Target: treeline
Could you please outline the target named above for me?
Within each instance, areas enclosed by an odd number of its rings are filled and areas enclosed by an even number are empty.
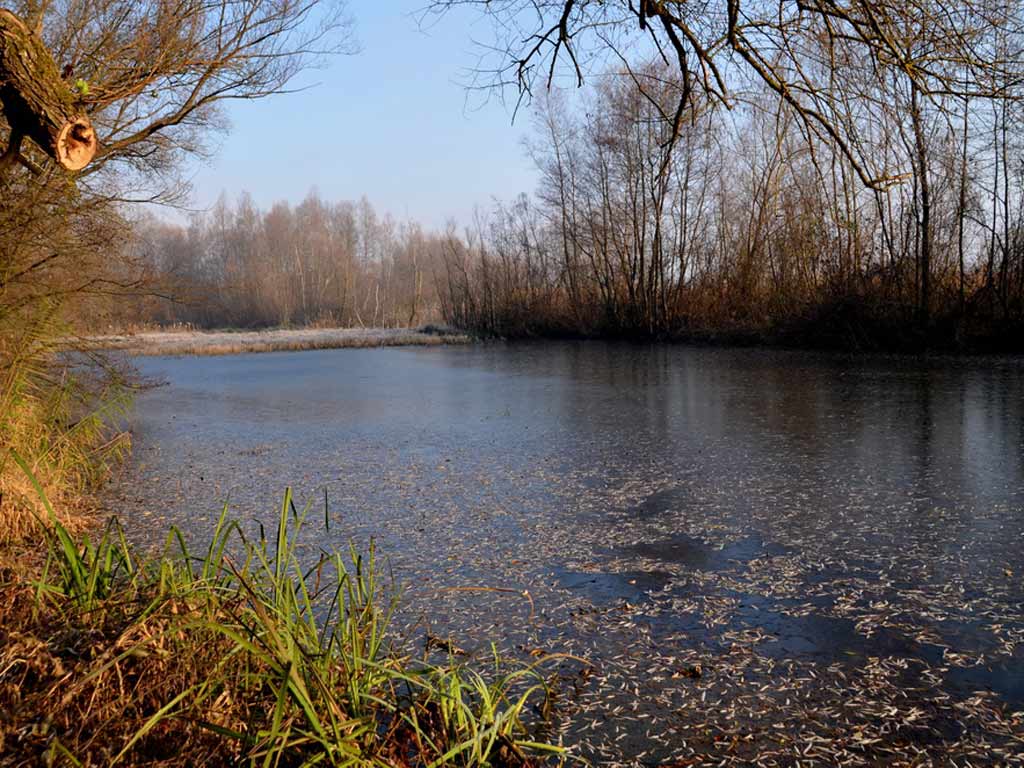
[[[807,132],[805,122],[765,87],[749,89],[740,107],[703,102],[677,130],[665,116],[677,101],[679,85],[671,69],[654,65],[605,78],[576,104],[556,90],[536,105],[530,151],[541,176],[537,193],[500,205],[465,232],[433,233],[377,215],[367,201],[328,203],[313,194],[294,208],[283,202],[260,211],[246,195],[178,226],[147,219],[138,226],[137,262],[146,263],[175,301],[151,297],[122,305],[129,321],[194,324],[203,327],[292,325],[409,326],[438,320],[488,336],[607,336],[772,341],[849,348],[1019,348],[1024,328],[1024,164],[1021,104],[1014,100],[920,99],[906,82],[877,82],[848,98],[864,112],[856,149],[890,174],[867,185],[855,160],[828,140]]]
[[[1017,346],[1022,319],[1021,102],[1024,95],[1024,18],[1020,2],[966,0],[805,2],[715,0],[697,5],[683,2],[534,2],[528,15],[517,0],[436,0],[430,7],[438,13],[469,4],[494,23],[487,64],[478,74],[496,85],[515,82],[521,98],[539,96],[559,82],[594,86],[581,108],[543,104],[537,155],[545,183],[517,239],[487,237],[452,263],[450,316],[485,331],[506,334],[565,332],[662,336],[722,334],[860,346]]]
[[[585,97],[582,108],[572,108],[556,92],[538,107],[532,153],[543,178],[537,196],[498,210],[476,238],[448,244],[441,297],[446,321],[490,335],[519,336],[563,334],[771,339],[842,347],[1019,347],[1024,323],[1024,167],[1021,105],[1015,100],[921,99],[911,85],[898,79],[866,84],[860,93],[845,95],[858,114],[857,152],[871,155],[872,165],[892,169],[889,177],[865,185],[854,162],[832,143],[808,133],[804,122],[766,88],[748,91],[744,104],[730,111],[708,101],[694,109],[672,141],[670,114],[679,92],[671,71],[656,66],[605,80]]]
[[[389,217],[379,217],[368,201],[328,203],[312,192],[298,206],[280,202],[261,211],[246,194],[232,205],[223,196],[209,212],[193,216],[186,226],[148,218],[136,224],[136,259],[146,264],[157,290],[133,302],[122,302],[118,315],[109,317],[114,324],[151,323],[163,325],[183,323],[206,328],[322,325],[341,326],[394,327],[413,326],[439,319],[434,276],[442,263],[443,240],[414,224],[398,224]]]

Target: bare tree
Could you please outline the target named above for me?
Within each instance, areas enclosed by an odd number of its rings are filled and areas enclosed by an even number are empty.
[[[854,57],[873,69],[905,74],[922,100],[950,96],[985,98],[1001,97],[1008,83],[1019,83],[1024,75],[1021,7],[1011,0],[926,0],[909,4],[898,0],[853,0],[845,4],[829,0],[713,0],[701,3],[671,0],[433,0],[424,11],[425,16],[443,14],[455,6],[474,6],[495,22],[497,59],[477,85],[515,86],[521,99],[530,95],[540,80],[550,85],[560,73],[568,72],[580,85],[593,70],[604,71],[611,57],[628,65],[638,51],[653,51],[676,68],[680,88],[673,110],[660,110],[671,126],[669,142],[676,141],[698,94],[732,108],[742,99],[744,85],[753,79],[767,86],[789,106],[808,134],[836,146],[865,185],[885,187],[901,172],[876,163],[873,154],[861,146],[842,99],[847,79],[858,75],[848,66]],[[1004,50],[992,45],[996,34],[1014,44]]]

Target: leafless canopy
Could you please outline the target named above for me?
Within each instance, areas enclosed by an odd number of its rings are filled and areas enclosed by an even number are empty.
[[[730,107],[737,102],[743,83],[751,78],[763,82],[798,114],[807,133],[832,143],[849,159],[863,182],[877,188],[891,181],[859,148],[847,101],[865,77],[905,78],[917,92],[937,103],[950,96],[1000,98],[1014,92],[1024,77],[1022,6],[1013,0],[650,0],[434,0],[425,14],[443,14],[457,6],[475,6],[493,20],[498,38],[494,49],[500,56],[491,86],[513,85],[521,98],[528,97],[540,79],[550,85],[559,73],[568,70],[578,83],[600,66],[609,53],[628,68],[637,50],[648,46],[679,72],[678,100],[664,119],[671,121],[673,142],[698,95]]]
[[[17,11],[42,37],[83,109],[90,117],[100,139],[100,151],[84,176],[102,175],[113,163],[122,178],[128,170],[135,176],[167,172],[183,154],[202,152],[210,130],[223,126],[216,107],[227,100],[254,99],[285,91],[299,72],[318,63],[325,55],[353,50],[354,43],[344,3],[333,0],[43,0],[25,3]]]

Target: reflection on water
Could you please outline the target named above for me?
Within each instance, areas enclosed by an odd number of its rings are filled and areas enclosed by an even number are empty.
[[[330,496],[331,539],[311,535],[308,549],[375,537],[407,591],[400,623],[416,633],[457,634],[464,648],[501,638],[507,646],[572,651],[593,660],[596,672],[564,706],[562,728],[596,762],[649,764],[690,758],[792,760],[798,735],[821,752],[808,758],[885,762],[911,748],[980,764],[1013,762],[1024,727],[1024,683],[1024,365],[1007,360],[860,360],[802,353],[586,343],[308,352],[213,358],[139,359],[143,372],[169,382],[140,398],[134,420],[136,458],[110,502],[141,541],[158,541],[169,522],[201,536],[226,498],[245,520],[269,516],[286,483],[308,500]],[[529,589],[537,612],[492,593],[450,589],[465,586]],[[700,666],[700,677],[679,673]]]

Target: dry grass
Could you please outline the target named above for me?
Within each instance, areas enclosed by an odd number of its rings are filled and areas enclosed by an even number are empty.
[[[105,479],[112,465],[121,459],[130,447],[129,437],[114,426],[131,402],[127,373],[99,357],[62,355],[53,340],[58,337],[59,325],[45,312],[23,328],[0,333],[0,545],[35,537],[42,512],[38,495],[20,467],[11,458],[13,452],[20,456],[59,511],[57,518],[68,528],[80,529],[83,510],[90,491]]]
[[[546,759],[562,762],[562,749],[531,741],[521,716],[537,700],[550,695],[538,664],[507,669],[496,657],[485,674],[447,660],[438,665],[398,655],[386,640],[390,603],[378,583],[373,552],[325,555],[308,571],[296,558],[295,541],[307,515],[297,513],[286,493],[274,539],[247,540],[239,526],[221,517],[204,552],[192,554],[174,530],[162,555],[146,562],[134,554],[117,524],[110,524],[99,543],[75,540],[51,514],[46,563],[34,569],[9,564],[0,566],[0,765],[139,766],[292,765],[500,768],[532,768]]]
[[[89,348],[124,351],[139,355],[228,355],[233,354],[344,348],[363,348],[393,346],[429,346],[470,343],[470,337],[452,329],[327,329],[312,328],[262,331],[199,331],[191,330],[153,331],[140,333],[86,337],[83,341]]]
[[[31,469],[61,511],[57,518],[70,529],[79,533],[88,519],[90,492],[105,479],[110,470],[130,449],[130,436],[126,433],[108,428],[108,413],[87,413],[71,424],[52,411],[53,402],[26,400],[21,402],[4,425],[6,447],[29,457]],[[0,458],[0,544],[24,541],[37,535],[42,511],[35,490],[5,452]],[[62,393],[50,393],[47,400],[60,397]],[[119,410],[120,404],[108,405],[109,410]]]

